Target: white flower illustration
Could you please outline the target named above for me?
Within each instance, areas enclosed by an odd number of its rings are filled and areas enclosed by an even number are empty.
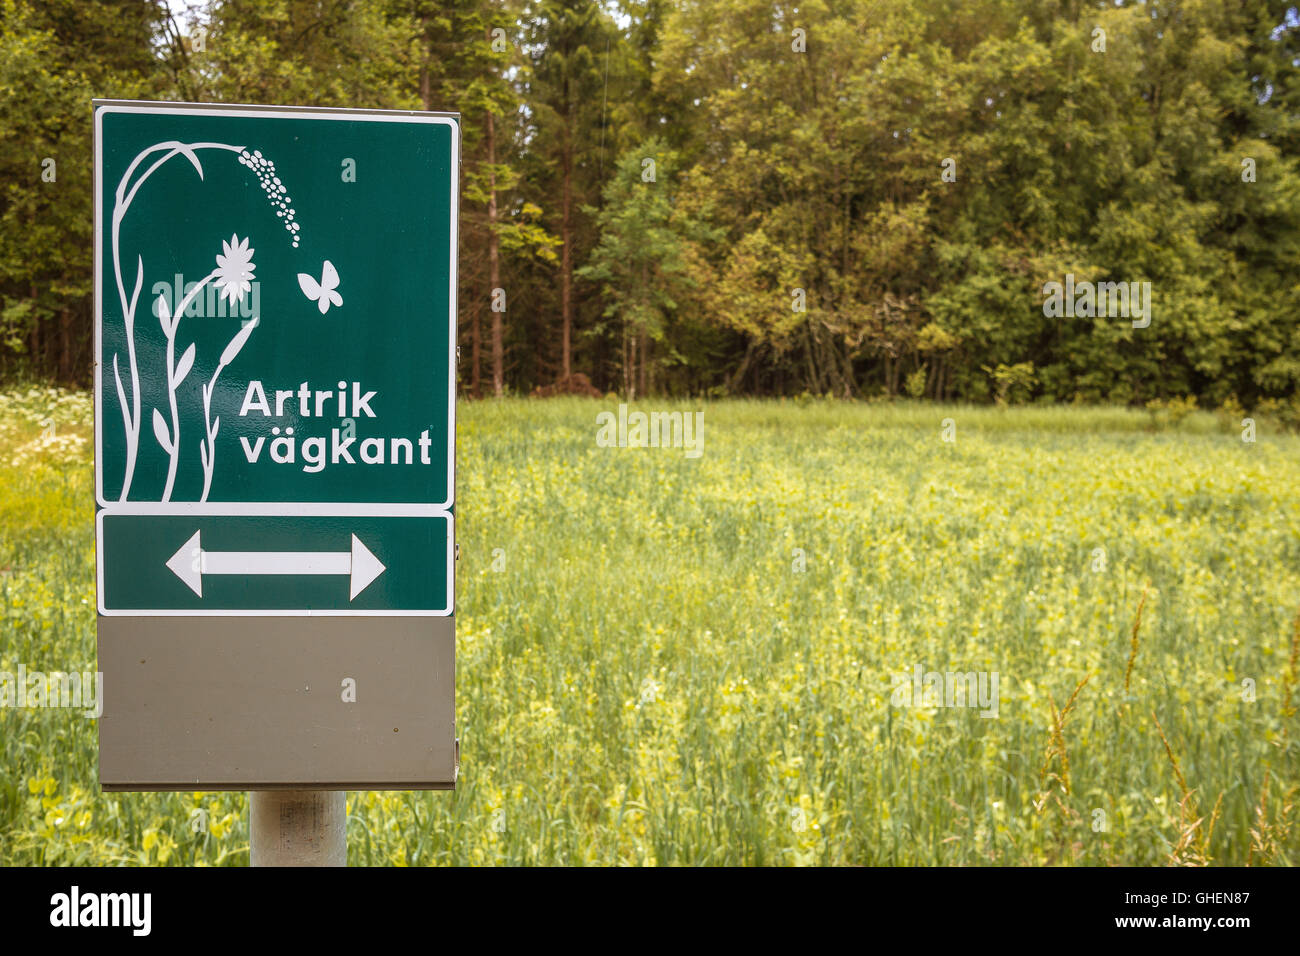
[[[248,248],[249,238],[240,241],[233,233],[230,242],[222,241],[223,255],[216,255],[217,266],[216,279],[222,297],[228,299],[232,306],[237,304],[245,293],[251,291],[250,280],[254,279],[255,263],[251,262],[254,249]]]

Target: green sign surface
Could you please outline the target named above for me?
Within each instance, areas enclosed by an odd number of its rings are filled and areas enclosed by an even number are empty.
[[[391,112],[104,102],[95,106],[96,302],[96,481],[101,614],[450,614],[453,606],[450,515],[454,500],[455,322],[459,129],[452,116]],[[177,553],[197,533],[201,587],[191,587]],[[349,584],[379,565],[377,576],[358,592]]]
[[[304,606],[316,609],[348,608],[350,614],[405,616],[419,611],[450,610],[449,573],[453,559],[452,517],[446,514],[429,517],[334,517],[130,515],[100,511],[97,532],[101,544],[100,591],[111,598],[111,610],[123,614],[150,611],[217,613],[257,607],[259,615],[292,614]]]

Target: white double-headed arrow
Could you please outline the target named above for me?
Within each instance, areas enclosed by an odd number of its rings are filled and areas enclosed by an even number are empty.
[[[206,574],[237,575],[347,575],[351,578],[350,601],[360,593],[387,568],[353,534],[351,538],[351,552],[219,552],[202,550],[199,531],[194,534],[167,562],[167,566],[197,595],[202,597],[202,576]]]

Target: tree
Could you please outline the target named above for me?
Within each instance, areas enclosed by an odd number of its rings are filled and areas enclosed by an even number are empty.
[[[224,102],[416,109],[421,103],[406,81],[417,69],[416,26],[409,12],[396,3],[371,0],[344,3],[309,0],[211,0],[196,7],[184,27],[173,25],[170,57],[179,92],[187,99]],[[192,37],[205,30],[202,50],[197,50]]]
[[[134,2],[86,4],[73,0],[55,0],[34,4],[19,0],[0,1],[0,184],[0,371],[17,365],[30,373],[53,376],[66,383],[86,383],[91,376],[92,238],[91,100],[94,96],[132,98],[152,95],[166,88],[151,42],[165,15],[159,4]]]
[[[529,27],[527,40],[532,69],[526,90],[537,131],[538,151],[558,180],[561,333],[559,378],[567,382],[573,374],[574,296],[574,268],[579,255],[578,240],[579,226],[575,214],[594,189],[593,162],[601,124],[604,79],[601,68],[604,54],[614,39],[613,25],[595,0],[543,0],[527,12]]]
[[[604,206],[602,210],[589,209],[600,231],[600,241],[591,254],[589,264],[577,271],[581,277],[601,284],[606,303],[604,316],[620,320],[622,336],[622,389],[629,398],[649,394],[651,383],[650,341],[664,342],[669,315],[678,308],[678,294],[693,287],[689,247],[695,238],[707,234],[705,229],[674,210],[670,173],[677,159],[662,139],[654,138],[620,156],[614,175],[604,188]]]

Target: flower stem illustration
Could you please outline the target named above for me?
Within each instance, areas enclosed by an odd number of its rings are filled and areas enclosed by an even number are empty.
[[[180,455],[179,422],[176,392],[192,367],[195,355],[195,346],[192,342],[177,365],[174,360],[176,332],[181,318],[190,304],[212,280],[216,280],[222,296],[234,306],[251,287],[255,265],[252,261],[253,249],[249,248],[247,239],[240,241],[233,233],[230,242],[222,241],[223,255],[216,255],[217,268],[188,290],[175,309],[174,315],[169,312],[165,296],[160,296],[158,303],[159,317],[167,344],[167,372],[171,427],[169,431],[159,411],[155,408],[153,423],[156,439],[169,456],[169,468],[162,501],[170,501]],[[210,421],[210,388],[215,386],[216,378],[243,345],[255,323],[249,323],[227,347],[210,386],[204,389],[203,398],[208,446],[200,444],[200,457],[205,471],[205,491],[201,500],[205,500],[210,489],[212,467],[215,460],[215,448],[213,443],[218,425]],[[236,341],[240,344],[232,353],[230,348]]]
[[[140,383],[135,344],[135,314],[144,274],[142,257],[138,256],[133,291],[128,298],[123,278],[120,251],[120,226],[141,187],[155,171],[177,155],[186,156],[202,180],[204,175],[196,151],[203,149],[218,149],[242,154],[243,146],[206,142],[186,144],[176,141],[165,141],[143,150],[134,158],[116,187],[111,229],[114,273],[126,331],[128,364],[131,383],[131,397],[129,410],[116,352],[113,357],[114,378],[117,396],[122,413],[126,442],[126,458],[119,502],[128,500],[137,458],[140,427]],[[165,153],[132,183],[132,178],[145,159],[158,152]],[[159,433],[155,422],[155,437]]]
[[[202,389],[202,395],[207,435],[205,441],[200,441],[200,456],[204,472],[204,485],[200,501],[205,502],[209,496],[215,462],[215,440],[220,424],[220,417],[212,418],[210,404],[218,378],[225,367],[231,363],[238,354],[256,326],[256,319],[241,329],[225,348],[212,378]]]
[[[158,310],[160,321],[167,343],[167,369],[168,395],[171,418],[171,428],[169,432],[158,410],[154,409],[153,425],[155,438],[169,455],[169,468],[162,501],[170,501],[179,459],[179,418],[176,395],[176,391],[189,372],[194,362],[196,345],[192,342],[182,356],[178,365],[175,361],[175,339],[180,320],[186,309],[196,296],[219,272],[214,271],[193,287],[178,304],[173,315],[169,309],[164,295],[158,298]]]
[[[258,323],[261,317],[255,317],[234,336],[224,349],[212,378],[202,389],[206,439],[200,442],[200,457],[204,473],[204,485],[200,501],[206,501],[210,492],[215,464],[215,440],[220,424],[219,416],[214,419],[211,414],[211,400],[218,378],[225,367],[232,363]],[[216,278],[222,297],[228,300],[232,307],[238,304],[244,294],[250,290],[256,266],[252,259],[255,250],[249,247],[249,239],[240,240],[233,233],[230,242],[222,242],[223,254],[216,257],[218,267],[211,276]]]
[[[126,336],[127,361],[131,386],[129,403],[116,351],[112,361],[116,393],[123,420],[126,449],[124,472],[119,501],[128,501],[139,451],[141,389],[136,344],[136,309],[144,278],[143,258],[138,256],[133,290],[128,297],[122,271],[120,243],[121,224],[141,187],[155,171],[179,154],[187,158],[202,180],[205,174],[197,155],[199,150],[210,149],[238,153],[238,162],[253,172],[277,216],[281,219],[294,249],[299,247],[302,232],[286,186],[277,178],[275,164],[256,150],[224,143],[167,141],[148,147],[135,157],[117,185],[112,220],[112,250],[114,271]],[[156,306],[166,343],[166,370],[170,424],[158,408],[152,409],[153,436],[169,457],[166,481],[160,501],[171,501],[180,458],[180,418],[176,393],[195,363],[196,344],[192,343],[176,361],[176,334],[181,316],[206,285],[215,279],[222,296],[235,306],[250,289],[254,266],[249,240],[232,235],[229,242],[222,242],[223,254],[216,256],[217,268],[192,287],[173,308],[161,295]],[[215,440],[221,420],[211,416],[211,399],[221,372],[233,361],[257,325],[257,316],[229,341],[211,380],[201,388],[206,436],[199,447],[204,479],[201,501],[208,500],[215,467]],[[331,289],[325,293],[334,304],[341,304],[341,298]],[[138,178],[136,174],[145,161],[160,153]]]

